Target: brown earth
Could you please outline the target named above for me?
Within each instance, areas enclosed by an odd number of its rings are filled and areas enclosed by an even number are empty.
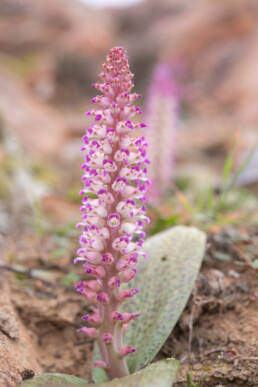
[[[189,373],[194,382],[202,382],[204,386],[216,386],[220,385],[224,387],[235,386],[258,386],[258,373],[257,369],[258,359],[258,337],[257,326],[258,320],[257,311],[258,301],[257,274],[251,269],[246,266],[240,267],[235,263],[216,263],[208,261],[204,263],[191,300],[171,336],[167,341],[161,352],[167,356],[174,356],[181,359],[182,363],[180,369],[176,386],[186,386],[186,374]]]
[[[34,345],[33,333],[26,329],[19,318],[11,301],[9,287],[2,271],[0,274],[0,357],[1,361],[0,374],[0,386],[14,386],[26,377],[32,377],[34,374],[43,371],[36,359],[36,351]]]
[[[243,257],[255,257],[258,240],[258,235],[254,230],[250,230],[251,237],[244,231],[229,238],[227,229],[209,235],[207,254],[193,292],[186,308],[178,323],[157,357],[158,358],[173,356],[181,360],[181,366],[175,386],[186,386],[186,374],[190,373],[192,380],[196,382],[203,380],[203,386],[258,386],[257,362],[258,358],[257,312],[258,298],[257,273],[247,263]],[[83,338],[76,330],[81,324],[80,316],[87,311],[87,304],[81,296],[75,293],[70,284],[67,288],[59,280],[69,271],[71,262],[68,257],[64,257],[51,265],[47,252],[51,245],[46,239],[40,244],[40,248],[36,253],[35,249],[38,243],[30,234],[24,234],[19,237],[26,238],[25,250],[20,257],[20,263],[27,269],[37,268],[48,272],[48,276],[41,279],[42,272],[24,272],[24,274],[8,274],[8,266],[3,267],[2,273],[9,282],[10,293],[6,286],[2,290],[2,298],[10,300],[5,308],[4,320],[0,318],[0,351],[7,364],[3,370],[4,376],[3,386],[15,386],[17,382],[38,372],[62,372],[79,376],[89,380],[93,345],[91,340]],[[227,255],[229,261],[222,262],[215,258],[218,251]],[[17,337],[17,326],[21,329]],[[15,244],[19,246],[17,239]],[[19,317],[14,319],[15,314]]]

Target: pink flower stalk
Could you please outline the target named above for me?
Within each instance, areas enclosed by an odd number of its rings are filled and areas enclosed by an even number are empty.
[[[146,126],[145,124],[134,123],[130,120],[142,111],[132,103],[141,96],[130,92],[133,87],[132,74],[129,68],[126,51],[120,47],[115,47],[109,51],[106,62],[103,66],[103,70],[100,74],[101,82],[93,85],[103,93],[91,100],[101,106],[98,110],[90,110],[87,114],[94,118],[95,123],[86,130],[82,150],[86,151],[85,160],[82,166],[84,173],[82,179],[84,186],[80,193],[83,197],[81,209],[82,220],[76,227],[83,229],[80,238],[80,245],[75,262],[82,261],[85,272],[96,279],[79,282],[76,286],[77,290],[89,300],[93,306],[94,314],[82,316],[89,325],[78,330],[93,338],[97,338],[102,360],[94,364],[105,369],[109,378],[120,377],[128,374],[125,358],[127,354],[135,352],[135,348],[123,345],[123,332],[132,319],[137,318],[139,314],[119,313],[120,304],[138,293],[139,289],[120,290],[121,285],[130,281],[136,274],[135,266],[139,257],[146,255],[141,251],[145,234],[143,230],[144,224],[149,222],[149,218],[145,214],[146,191],[151,182],[146,178],[147,171],[146,165],[150,163],[146,156],[147,143],[144,137],[136,137],[131,134],[134,130]]]
[[[148,196],[152,204],[156,204],[160,202],[165,193],[168,189],[173,175],[173,171],[175,150],[175,134],[177,123],[179,102],[177,86],[173,79],[170,67],[167,63],[159,63],[154,70],[152,81],[147,102],[148,131],[149,151],[149,155],[151,163],[151,167],[149,171],[149,175],[152,183]]]

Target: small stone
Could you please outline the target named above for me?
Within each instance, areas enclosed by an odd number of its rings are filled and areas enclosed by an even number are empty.
[[[195,364],[193,366],[193,370],[201,370],[203,367],[204,366],[200,363]]]
[[[239,273],[234,270],[229,270],[228,275],[231,277],[236,278],[236,279],[240,277]]]
[[[31,379],[35,374],[33,370],[29,369],[24,369],[26,370],[22,371],[21,376],[23,381],[24,380]]]

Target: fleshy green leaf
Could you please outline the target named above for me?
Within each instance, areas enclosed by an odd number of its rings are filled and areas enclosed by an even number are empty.
[[[135,386],[144,387],[171,387],[174,381],[177,371],[179,367],[179,361],[171,358],[163,360],[150,364],[150,365],[134,374],[122,378],[116,379],[111,380],[113,381],[94,385],[97,387],[137,387]]]
[[[58,373],[43,373],[45,374],[38,375],[34,377],[31,379],[27,380],[22,383],[21,384],[22,387],[35,387],[46,386],[50,387],[57,386],[64,386],[84,385],[88,385],[88,382],[75,376],[71,375],[64,374]]]
[[[100,387],[134,387],[138,386],[145,387],[171,387],[179,367],[179,362],[173,358],[167,359],[151,364],[145,368],[134,374],[104,383],[98,384],[92,384],[93,386]],[[70,375],[45,373],[46,374],[39,375],[21,384],[22,387],[35,387],[46,386],[50,387],[59,386],[67,387],[77,385],[89,385],[87,381]]]
[[[148,261],[140,260],[137,266],[137,274],[133,280],[129,283],[130,288],[140,288],[140,293],[121,306],[123,311],[134,313],[141,312],[141,316],[131,322],[125,336],[126,345],[135,346],[137,350],[134,354],[128,356],[127,359],[130,372],[131,374],[153,359],[169,335],[180,316],[185,306],[190,295],[203,258],[205,243],[205,234],[195,228],[189,227],[178,226],[155,235],[147,240],[144,245],[144,250],[149,256]]]
[[[252,262],[252,267],[256,270],[258,270],[258,259],[255,259],[253,263]]]

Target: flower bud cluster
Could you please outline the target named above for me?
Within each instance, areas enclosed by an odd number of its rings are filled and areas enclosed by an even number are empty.
[[[81,214],[82,221],[76,226],[81,229],[80,244],[75,262],[82,262],[86,274],[93,278],[76,284],[76,290],[86,297],[93,306],[94,314],[82,316],[89,326],[79,330],[93,338],[97,338],[102,360],[95,365],[106,369],[110,378],[126,374],[124,356],[135,351],[135,348],[123,346],[121,335],[131,320],[139,316],[139,314],[119,313],[119,307],[121,303],[137,294],[139,290],[135,288],[127,290],[122,290],[121,285],[133,279],[136,273],[135,267],[140,256],[146,257],[142,249],[145,234],[143,230],[144,225],[150,221],[146,214],[146,192],[150,184],[147,174],[147,166],[149,162],[146,153],[147,143],[145,138],[132,135],[135,129],[145,128],[145,123],[133,123],[132,118],[137,115],[142,114],[141,109],[132,103],[142,96],[130,92],[133,87],[132,74],[129,68],[126,51],[120,47],[115,47],[109,51],[106,62],[99,76],[101,81],[93,85],[102,93],[91,101],[101,107],[87,112],[95,121],[87,130],[83,138],[84,144],[82,149],[85,153],[85,161],[82,166],[83,174],[82,181],[85,187],[79,192],[82,197]]]

